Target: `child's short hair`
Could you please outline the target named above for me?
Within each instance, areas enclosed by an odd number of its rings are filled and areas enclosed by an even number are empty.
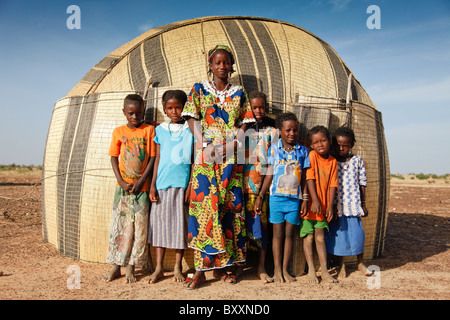
[[[185,104],[187,100],[187,96],[185,92],[181,90],[168,90],[163,94],[162,99],[163,108],[165,108],[165,105],[167,101],[174,98],[181,102],[183,106]]]
[[[311,140],[311,136],[316,134],[320,132],[322,132],[326,136],[328,140],[331,140],[331,137],[329,131],[326,127],[321,125],[317,125],[309,130],[309,137]]]
[[[124,99],[124,109],[128,101],[134,101],[138,102],[141,106],[142,108],[144,105],[144,101],[142,97],[138,94],[128,94]]]
[[[249,93],[249,100],[255,99],[256,98],[260,98],[264,100],[264,104],[267,105],[267,98],[266,94],[260,91],[253,91]]]
[[[351,128],[344,126],[342,126],[335,130],[334,137],[339,136],[345,136],[350,138],[353,144],[356,143],[355,135],[353,130]]]
[[[275,124],[276,128],[281,130],[284,121],[294,120],[292,121],[294,121],[299,125],[297,116],[294,113],[290,112],[286,112],[288,113],[283,113],[277,116],[275,122]]]

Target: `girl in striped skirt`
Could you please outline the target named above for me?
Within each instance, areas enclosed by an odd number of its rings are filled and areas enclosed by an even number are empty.
[[[189,199],[191,159],[192,155],[193,137],[186,122],[180,116],[187,98],[185,92],[178,90],[168,90],[163,94],[162,103],[166,114],[170,121],[157,126],[155,130],[156,154],[153,177],[149,196],[152,203],[149,226],[149,243],[156,248],[156,267],[154,273],[150,276],[149,283],[154,283],[163,277],[163,262],[166,248],[176,249],[176,262],[174,268],[174,281],[181,282],[185,280],[182,271],[182,258],[186,247],[187,211],[187,204]]]

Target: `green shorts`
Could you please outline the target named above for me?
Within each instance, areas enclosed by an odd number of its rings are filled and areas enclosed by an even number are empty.
[[[320,229],[318,228],[329,230],[328,224],[326,220],[320,221],[305,219],[301,219],[300,236],[301,237],[303,237],[309,234],[314,234],[314,230],[315,228]]]

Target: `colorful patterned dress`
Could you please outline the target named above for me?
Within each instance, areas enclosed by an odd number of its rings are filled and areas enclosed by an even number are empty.
[[[262,179],[268,168],[268,161],[267,156],[269,148],[272,144],[278,140],[278,133],[275,127],[274,119],[264,118],[262,122],[252,125],[246,132],[246,137],[250,137],[246,141],[246,162],[244,168],[244,196],[247,237],[251,240],[249,248],[254,249],[262,248],[267,251],[268,235],[268,231],[269,197],[265,196],[262,203],[261,214],[257,214],[254,210],[254,206],[258,195],[262,186]],[[257,247],[250,246],[254,244]]]
[[[192,173],[191,199],[189,208],[188,231],[188,247],[194,249],[194,259],[195,269],[203,271],[230,266],[237,263],[245,262],[245,230],[242,187],[243,175],[243,165],[236,162],[236,151],[234,157],[230,157],[223,163],[210,163],[204,160],[201,150],[198,143]],[[182,113],[183,117],[191,117],[201,121],[203,136],[215,146],[220,146],[224,143],[233,141],[238,131],[238,127],[244,123],[254,122],[255,120],[249,104],[247,94],[241,86],[231,86],[218,94],[208,81],[194,84]]]

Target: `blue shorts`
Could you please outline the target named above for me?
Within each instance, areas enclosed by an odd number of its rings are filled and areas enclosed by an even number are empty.
[[[273,196],[269,196],[269,222],[273,224],[277,224],[282,223],[286,221],[294,225],[300,225],[300,215],[299,213],[300,199],[293,198],[287,197]]]

